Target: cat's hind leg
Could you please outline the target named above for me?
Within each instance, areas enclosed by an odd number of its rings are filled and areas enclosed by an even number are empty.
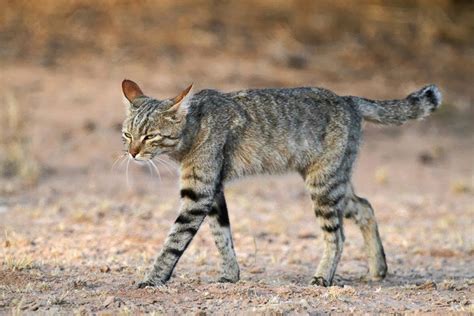
[[[215,243],[222,258],[221,275],[218,281],[221,282],[229,282],[234,283],[238,281],[240,277],[240,272],[233,245],[233,242],[231,233],[229,217],[223,190],[221,189],[216,195],[215,199],[211,208],[211,211],[208,215],[208,219],[211,230],[214,237]]]
[[[348,186],[348,182],[347,173],[336,171],[334,175],[330,177],[321,176],[321,172],[314,172],[310,173],[305,176],[305,181],[312,199],[315,214],[320,224],[325,244],[324,248],[324,252],[311,283],[312,284],[323,286],[331,286],[336,269],[342,253],[344,240],[342,217],[347,200],[346,197],[346,190]]]
[[[353,193],[352,188],[348,198],[348,203],[344,215],[346,218],[354,220],[361,230],[364,240],[368,261],[370,278],[374,280],[379,280],[385,278],[387,271],[387,267],[385,255],[377,224],[372,206],[366,199],[359,197]]]

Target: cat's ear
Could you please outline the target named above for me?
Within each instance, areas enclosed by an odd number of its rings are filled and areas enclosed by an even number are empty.
[[[192,91],[193,85],[192,83],[177,96],[172,99],[173,103],[173,104],[167,111],[167,112],[172,113],[176,113],[182,115],[186,115],[189,109],[189,101],[191,100],[192,94],[191,89]]]
[[[137,98],[143,96],[145,96],[144,95],[138,84],[130,80],[126,79],[125,78],[122,82],[122,84],[123,100],[126,106],[127,110],[128,111],[129,111],[133,101]]]

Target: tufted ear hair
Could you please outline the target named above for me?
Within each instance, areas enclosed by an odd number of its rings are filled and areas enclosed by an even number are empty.
[[[190,93],[193,87],[193,83],[185,89],[177,96],[172,99],[173,103],[173,104],[167,111],[167,112],[174,113],[186,114],[188,111],[190,98],[191,100],[192,93]]]

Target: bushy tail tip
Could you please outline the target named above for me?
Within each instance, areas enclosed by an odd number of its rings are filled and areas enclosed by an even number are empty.
[[[366,120],[380,124],[393,125],[400,125],[409,120],[418,119],[422,119],[426,117],[436,110],[442,104],[442,94],[435,84],[431,84],[410,94],[406,98],[391,100],[373,100],[351,96],[346,97],[351,103],[355,105]]]
[[[442,95],[440,91],[436,85],[431,84],[409,95],[408,98],[411,99],[420,100],[422,104],[426,107],[427,112],[430,113],[434,111],[441,105],[442,101]]]

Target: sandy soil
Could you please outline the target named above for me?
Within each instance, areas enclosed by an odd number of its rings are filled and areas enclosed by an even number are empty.
[[[354,176],[354,182],[359,195],[369,198],[375,208],[389,264],[389,275],[381,282],[369,282],[364,279],[367,269],[361,236],[352,222],[345,223],[347,239],[334,286],[325,289],[308,285],[322,252],[321,234],[302,182],[297,175],[264,176],[241,180],[227,186],[226,193],[242,280],[236,284],[217,284],[219,258],[207,225],[203,226],[180,261],[167,287],[155,289],[137,289],[136,284],[144,276],[176,215],[178,200],[177,171],[160,165],[161,180],[146,169],[136,165],[130,166],[130,187],[126,185],[124,164],[111,167],[121,150],[119,125],[123,116],[119,84],[125,74],[131,74],[153,95],[164,96],[187,84],[179,82],[180,74],[162,64],[157,73],[135,66],[109,68],[97,63],[75,72],[14,65],[3,67],[0,81],[5,93],[11,93],[29,115],[28,133],[31,137],[31,159],[39,162],[42,171],[37,185],[21,186],[14,179],[0,178],[0,313],[35,311],[51,313],[114,313],[133,314],[140,312],[203,314],[254,313],[268,314],[350,312],[473,312],[474,274],[473,138],[472,115],[463,118],[442,112],[427,120],[395,128],[366,126],[364,143]],[[370,97],[397,97],[407,93],[417,84],[408,82],[394,90],[381,88],[388,83],[374,79],[369,82],[362,80],[356,84],[323,82],[324,86],[342,93],[355,93]],[[212,86],[227,89],[272,84],[240,76],[237,81],[224,80],[229,73],[216,68],[212,75],[198,83],[198,87]],[[284,73],[286,85],[312,84],[308,73]],[[281,75],[264,67],[260,70],[265,78],[277,78]],[[236,66],[240,74],[251,68],[252,64],[243,62]]]

